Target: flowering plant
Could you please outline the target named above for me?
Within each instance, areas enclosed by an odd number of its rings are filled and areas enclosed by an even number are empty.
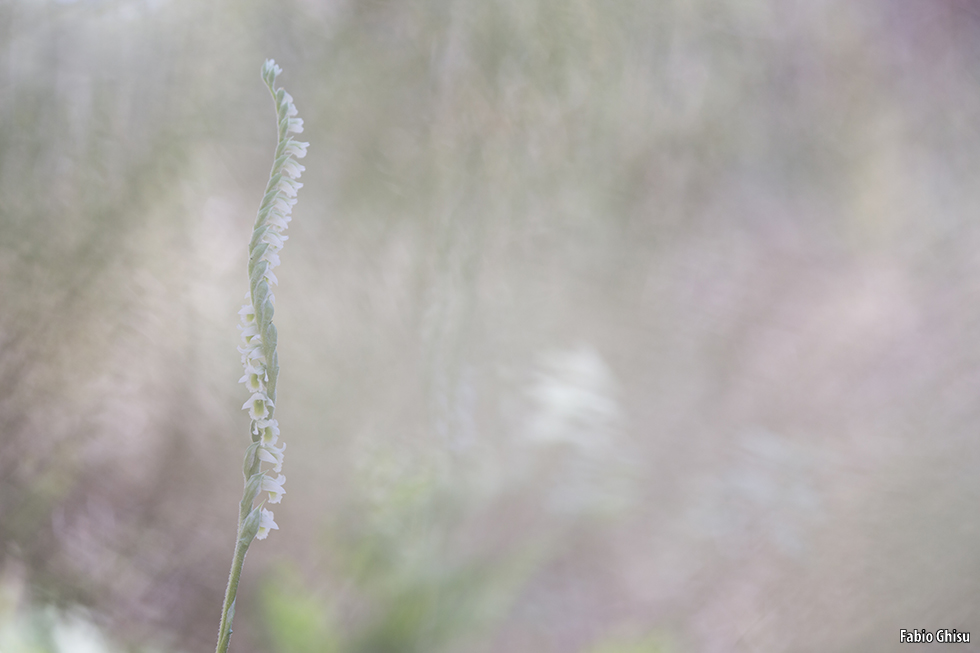
[[[303,120],[298,118],[293,99],[284,89],[275,87],[276,78],[282,71],[271,58],[263,64],[262,76],[276,103],[278,123],[278,143],[269,181],[257,215],[249,248],[249,291],[246,295],[246,303],[239,312],[243,343],[239,348],[245,373],[240,380],[252,395],[243,406],[251,418],[251,443],[246,452],[244,464],[245,488],[240,508],[237,542],[223,606],[216,653],[225,653],[229,646],[236,594],[246,552],[253,539],[265,539],[271,531],[278,529],[273,512],[264,507],[265,499],[255,506],[256,499],[261,492],[268,492],[267,503],[278,504],[284,494],[285,475],[281,474],[285,444],[278,446],[280,431],[274,415],[278,373],[277,332],[273,322],[275,300],[271,288],[279,283],[272,270],[280,264],[279,253],[288,237],[283,235],[291,219],[290,214],[301,184],[297,180],[305,168],[295,160],[306,156],[308,143],[295,141],[289,134],[303,132]],[[271,469],[263,469],[263,463],[272,465]],[[270,475],[270,471],[278,474],[274,479]]]

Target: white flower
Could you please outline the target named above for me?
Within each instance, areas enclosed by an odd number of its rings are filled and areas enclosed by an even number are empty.
[[[249,303],[242,306],[238,314],[241,315],[243,324],[247,325],[255,322],[255,311],[253,306]]]
[[[294,179],[298,179],[305,170],[305,167],[297,163],[292,159],[287,159],[282,168],[283,173]]]
[[[283,91],[283,96],[280,105],[280,111],[285,110],[288,117],[296,116],[298,112],[293,102],[293,97],[287,92]]]
[[[256,434],[261,434],[261,443],[269,445],[275,445],[278,440],[280,433],[277,420],[273,419],[255,421],[253,432]]]
[[[288,236],[283,236],[271,229],[266,231],[262,238],[262,242],[266,243],[277,250],[281,250],[285,240],[288,240]]]
[[[273,203],[273,209],[283,215],[288,216],[291,212],[292,208],[298,201],[294,198],[287,198],[277,194],[277,195]],[[299,166],[304,170],[305,170],[305,167]]]
[[[270,408],[274,407],[274,403],[264,393],[256,392],[243,404],[242,408],[248,410],[250,417],[254,420],[258,420],[267,419],[270,415]]]
[[[242,364],[246,369],[260,365],[264,366],[266,362],[264,354],[262,352],[262,341],[261,336],[256,334],[243,337],[245,342],[237,348],[241,356]]]
[[[259,260],[268,262],[271,268],[278,267],[280,264],[280,259],[277,252],[273,247],[269,247],[262,255]]]
[[[244,367],[259,365],[266,365],[266,360],[265,356],[262,352],[260,346],[256,346],[243,348],[239,346],[238,350],[242,353],[241,360]]]
[[[286,447],[285,443],[280,447],[276,447],[269,444],[263,444],[257,449],[258,458],[263,461],[274,464],[273,471],[277,472],[281,472],[283,461],[283,453]]]
[[[282,487],[286,479],[283,474],[279,474],[276,479],[269,478],[268,476],[263,477],[261,488],[261,491],[265,491],[269,492],[269,503],[275,504],[281,502],[282,496],[286,493],[283,487]]]
[[[284,150],[284,153],[299,158],[305,158],[309,144],[308,142],[299,142],[289,139],[286,143]]]
[[[255,537],[259,540],[265,539],[272,530],[278,530],[279,528],[274,519],[274,513],[266,509],[261,508],[259,527]]]
[[[276,77],[282,73],[282,69],[277,65],[273,59],[269,59],[264,62],[263,71],[267,76],[271,70],[273,77]]]
[[[271,212],[266,222],[271,226],[272,226],[281,231],[286,229],[291,219],[288,215],[281,214],[277,212]]]
[[[261,336],[259,332],[257,324],[255,322],[254,311],[250,321],[237,327],[241,330],[244,344],[247,345],[251,345],[254,340],[257,344],[261,342]]]
[[[303,184],[287,177],[283,177],[278,184],[278,190],[284,195],[291,198],[296,196],[298,189],[302,188]]]
[[[303,125],[304,121],[300,118],[288,118],[287,133],[301,133],[304,129]]]
[[[259,338],[255,338],[247,345],[239,346],[238,350],[241,354],[241,359],[243,367],[247,367],[266,364],[266,360],[264,355],[261,350],[261,343]]]
[[[263,365],[259,364],[254,364],[249,360],[245,369],[246,374],[239,379],[239,383],[244,383],[249,392],[256,393],[264,393],[265,389],[265,384],[268,380],[268,374]]]

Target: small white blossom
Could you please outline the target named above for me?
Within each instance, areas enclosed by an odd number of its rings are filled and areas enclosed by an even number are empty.
[[[262,255],[259,260],[268,262],[270,265],[270,267],[278,267],[280,264],[280,259],[277,252],[271,246]]]
[[[250,304],[243,305],[239,312],[242,317],[242,322],[246,325],[254,323],[255,319],[255,308]]]
[[[239,328],[242,332],[242,337],[245,345],[250,345],[253,340],[260,342],[261,338],[258,328],[254,321],[254,312],[252,316],[252,321],[242,325],[239,325]]]
[[[287,177],[283,177],[278,184],[278,190],[286,196],[291,198],[296,196],[298,189],[302,188],[303,184]]]
[[[281,502],[282,496],[286,493],[283,487],[286,477],[282,474],[278,474],[278,478],[274,479],[267,476],[263,477],[261,491],[267,491],[269,494],[269,503],[275,504]]]
[[[260,344],[250,344],[252,345],[238,347],[238,350],[241,354],[241,359],[243,367],[247,367],[266,364],[265,357],[261,350]]]
[[[288,118],[287,128],[287,132],[292,133],[302,133],[304,129],[303,125],[304,123],[303,119],[299,118]]]
[[[239,381],[239,383],[244,383],[246,387],[250,392],[255,393],[264,392],[264,387],[261,379],[256,373],[251,373],[243,376]]]
[[[305,167],[291,159],[288,159],[283,165],[283,173],[294,179],[298,179],[305,170]]]
[[[250,417],[254,420],[260,420],[270,417],[270,408],[275,405],[263,392],[256,392],[243,404],[242,408],[248,410]]]
[[[264,62],[263,71],[264,74],[269,74],[270,71],[272,71],[272,76],[276,77],[282,73],[282,69],[277,65],[275,63],[273,59],[269,59]]]
[[[239,346],[239,350],[242,354],[241,358],[243,367],[259,365],[266,365],[266,359],[259,346],[251,347],[244,350]]]
[[[268,380],[268,374],[264,367],[260,364],[253,364],[250,360],[246,365],[246,374],[239,379],[239,383],[244,383],[249,392],[253,393],[265,393],[265,384]]]
[[[274,519],[274,513],[264,508],[261,509],[259,527],[255,537],[259,540],[264,540],[272,530],[278,530],[279,528]]]
[[[294,116],[298,113],[293,102],[292,96],[287,92],[283,91],[282,97],[282,101],[280,102],[279,109],[281,111],[285,109],[287,113],[287,116]]]
[[[305,142],[298,142],[290,139],[286,143],[284,153],[299,158],[303,158],[306,156],[309,143]]]
[[[260,435],[260,439],[263,444],[274,445],[278,440],[280,433],[277,420],[273,419],[255,421],[253,428],[253,433]]]
[[[279,214],[275,212],[271,212],[268,219],[268,224],[281,231],[286,229],[291,219],[288,215]]]
[[[263,444],[258,448],[257,453],[260,460],[274,464],[273,471],[277,472],[281,472],[283,461],[283,455],[286,445],[284,444],[280,447],[276,447],[269,444]]]
[[[294,198],[287,198],[280,195],[277,195],[273,203],[273,209],[287,216],[291,213],[292,208],[298,201]],[[305,172],[305,167],[300,166],[301,167]]]
[[[284,241],[288,240],[288,236],[283,236],[271,229],[264,234],[261,242],[266,243],[277,250],[281,250],[284,244]]]
[[[255,366],[259,364],[265,365],[265,358],[262,352],[262,340],[260,335],[254,335],[243,338],[246,342],[239,346],[238,350],[241,355],[243,367]]]

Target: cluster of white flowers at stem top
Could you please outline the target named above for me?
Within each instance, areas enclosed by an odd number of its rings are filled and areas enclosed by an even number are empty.
[[[252,395],[244,405],[251,418],[252,445],[248,449],[245,461],[246,492],[242,504],[241,535],[249,535],[254,528],[254,538],[264,539],[272,529],[278,529],[273,513],[263,507],[251,508],[258,492],[268,492],[268,503],[279,503],[285,491],[282,486],[286,478],[281,473],[285,445],[279,446],[279,426],[274,416],[277,378],[279,370],[276,348],[277,333],[272,321],[274,310],[274,296],[270,288],[279,282],[272,270],[280,264],[279,253],[288,237],[284,236],[298,189],[303,186],[297,180],[305,168],[295,160],[305,156],[308,143],[294,141],[290,134],[303,132],[303,120],[295,117],[297,113],[292,97],[283,89],[275,87],[275,79],[282,71],[273,60],[266,60],[261,74],[276,102],[278,122],[278,146],[268,185],[257,215],[249,248],[249,271],[250,289],[246,297],[247,302],[240,311],[243,343],[239,348],[245,373],[241,380]],[[270,470],[263,471],[261,463],[270,463],[276,478],[270,476]]]

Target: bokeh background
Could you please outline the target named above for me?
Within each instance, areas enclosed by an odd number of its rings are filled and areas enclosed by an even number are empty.
[[[980,6],[968,0],[748,0],[720,3],[703,0],[315,0],[194,2],[190,0],[9,0],[0,4],[0,652],[11,653],[191,652],[212,650],[234,541],[247,431],[236,324],[246,281],[246,247],[276,140],[273,106],[258,73],[266,56],[280,63],[312,144],[276,290],[281,373],[277,411],[286,443],[287,494],[275,514],[282,529],[251,548],[238,598],[233,651],[297,653],[643,653],[895,650],[901,628],[980,630],[980,17]]]

